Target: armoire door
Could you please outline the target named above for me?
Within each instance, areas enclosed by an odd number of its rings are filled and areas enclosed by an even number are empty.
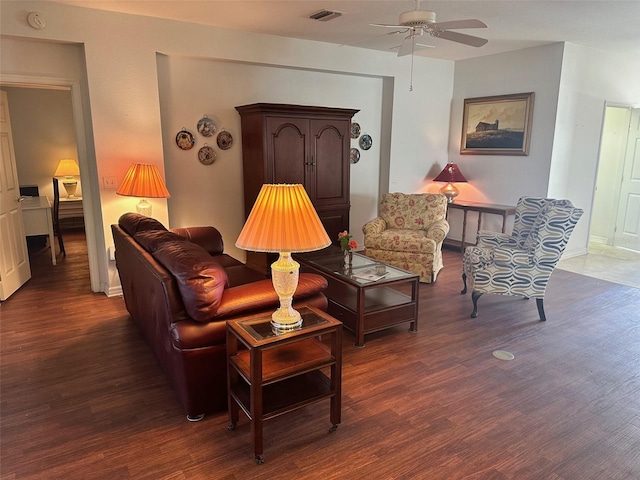
[[[299,184],[306,185],[307,181],[306,174],[308,159],[308,120],[300,118],[268,117],[267,122],[267,181],[274,183]],[[307,189],[308,194],[313,198],[311,194]]]
[[[350,138],[344,133],[349,131],[349,119],[310,119],[310,135],[312,143],[310,173],[308,177],[312,183],[307,190],[313,192],[312,200],[316,208],[343,208],[349,206],[349,175],[350,171],[349,152]]]

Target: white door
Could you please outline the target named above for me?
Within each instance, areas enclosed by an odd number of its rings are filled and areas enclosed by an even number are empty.
[[[640,109],[632,109],[631,120],[623,170],[623,174],[614,240],[614,245],[634,250],[640,252]]]
[[[31,274],[19,196],[20,198],[16,164],[6,92],[2,91],[0,101],[0,300],[5,300],[21,286],[31,278]]]

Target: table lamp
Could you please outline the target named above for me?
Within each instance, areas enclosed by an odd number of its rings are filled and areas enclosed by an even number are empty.
[[[467,181],[460,171],[458,167],[455,163],[448,163],[444,168],[433,180],[437,182],[446,182],[446,185],[441,188],[440,192],[447,197],[448,203],[453,203],[454,199],[459,193],[458,189],[452,184],[459,182],[467,182]]]
[[[62,181],[64,187],[67,193],[67,198],[76,198],[77,180],[74,178],[80,174],[78,165],[76,161],[72,159],[61,159],[54,173],[53,177],[64,177]]]
[[[303,186],[299,184],[264,184],[261,189],[236,243],[237,248],[258,252],[279,253],[279,259],[271,265],[272,282],[280,301],[280,306],[272,315],[271,325],[275,333],[283,333],[299,328],[302,323],[301,315],[292,306],[293,296],[297,287],[299,275],[299,265],[290,254],[318,250],[329,246],[331,242]]]
[[[170,195],[156,166],[149,164],[132,164],[126,174],[122,183],[116,192],[119,195],[137,197],[142,197],[135,210],[142,215],[151,216],[152,210],[151,204],[147,202],[146,198],[169,198]]]

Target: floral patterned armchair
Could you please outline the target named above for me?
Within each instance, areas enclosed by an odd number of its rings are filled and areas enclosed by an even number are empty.
[[[463,258],[463,294],[467,293],[467,280],[471,283],[473,308],[471,317],[477,317],[477,302],[482,293],[491,293],[522,296],[526,298],[536,298],[540,320],[546,320],[543,304],[543,299],[547,283],[553,270],[560,259],[572,232],[583,212],[569,201],[532,197],[521,197],[517,206],[512,235],[482,231],[478,232],[477,244],[466,248]]]
[[[363,227],[365,254],[370,257],[405,270],[418,274],[421,282],[431,283],[435,281],[438,273],[443,267],[441,246],[449,230],[449,225],[446,219],[447,203],[446,196],[439,194],[416,194],[388,193],[382,195],[379,206],[378,217],[366,223]]]

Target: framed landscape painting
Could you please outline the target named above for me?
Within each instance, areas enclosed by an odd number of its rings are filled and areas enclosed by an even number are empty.
[[[461,149],[460,154],[513,155],[528,155],[529,149],[534,97],[534,92],[525,93],[464,99],[464,104]]]

